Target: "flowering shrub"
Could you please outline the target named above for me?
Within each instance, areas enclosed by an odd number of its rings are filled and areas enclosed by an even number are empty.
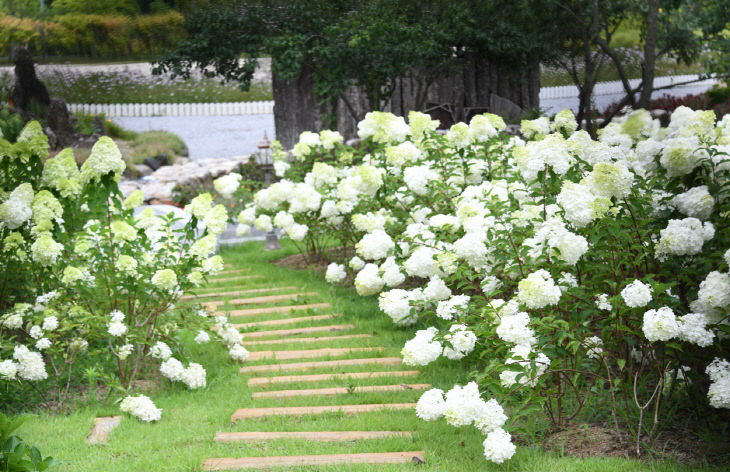
[[[327,280],[338,284],[350,273],[359,295],[378,295],[380,309],[398,325],[428,324],[403,347],[404,364],[425,365],[441,357],[479,360],[479,375],[467,386],[425,392],[416,411],[423,420],[444,419],[456,428],[473,424],[485,434],[485,457],[500,464],[515,452],[509,431],[520,431],[534,411],[541,409],[557,428],[576,416],[593,395],[599,398],[592,406],[613,423],[621,440],[626,429],[634,436],[637,455],[642,443],[655,436],[662,413],[674,412],[684,398],[709,398],[709,407],[730,408],[730,365],[726,360],[730,295],[728,213],[730,118],[716,124],[714,112],[697,112],[681,107],[674,112],[670,126],[663,129],[645,110],[637,110],[606,126],[596,142],[579,130],[571,112],[521,123],[524,139],[503,134],[504,121],[489,113],[453,126],[444,136],[436,132],[438,122],[412,111],[407,120],[387,113],[370,112],[359,126],[362,149],[325,146],[325,134],[304,133],[293,153],[298,161],[289,169],[282,165],[284,179],[257,193],[253,204],[238,216],[240,223],[267,229],[279,226],[295,240],[322,233],[340,238],[348,260],[334,262],[327,270]],[[310,168],[293,175],[291,169],[310,161]]]
[[[192,330],[198,343],[209,342],[208,330],[215,321],[193,306],[176,306],[183,292],[203,284],[207,276],[223,268],[221,256],[214,256],[217,235],[225,228],[228,216],[222,205],[213,206],[208,193],[195,198],[187,209],[190,219],[182,225],[171,214],[157,217],[151,208],[134,211],[143,201],[139,191],[124,199],[116,184],[125,165],[113,140],[102,136],[94,146],[89,157],[79,169],[70,148],[47,160],[49,145],[37,122],[30,122],[23,130],[15,144],[0,139],[0,250],[4,269],[0,277],[0,330],[0,382],[10,387],[2,391],[18,399],[17,390],[29,383],[45,382],[36,388],[44,395],[53,394],[63,401],[85,365],[100,369],[106,382],[127,389],[152,366],[159,362],[161,375],[195,390],[206,385],[206,372],[199,363],[184,364],[174,356],[187,357],[180,343],[183,330]],[[140,402],[126,402],[129,412],[138,411]]]

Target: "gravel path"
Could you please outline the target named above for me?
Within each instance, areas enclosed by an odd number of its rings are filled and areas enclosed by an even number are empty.
[[[211,116],[163,117],[123,117],[115,118],[115,122],[125,128],[135,131],[164,130],[172,132],[178,135],[184,140],[188,147],[191,159],[196,160],[208,158],[226,158],[234,156],[246,155],[257,151],[257,146],[266,132],[270,140],[275,137],[273,114],[259,115]]]

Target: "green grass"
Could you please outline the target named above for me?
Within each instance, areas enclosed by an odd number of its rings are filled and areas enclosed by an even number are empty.
[[[208,387],[200,391],[188,391],[178,384],[166,383],[150,396],[163,411],[162,420],[156,424],[146,424],[126,416],[106,446],[89,446],[83,441],[95,416],[118,414],[116,406],[109,403],[85,406],[68,415],[45,413],[33,418],[20,429],[19,435],[40,448],[44,455],[52,455],[63,462],[63,472],[198,471],[204,459],[216,457],[227,457],[425,450],[426,464],[419,466],[408,464],[376,466],[371,465],[289,468],[298,471],[503,471],[589,471],[604,472],[713,470],[708,468],[682,466],[667,462],[651,463],[620,459],[578,459],[551,454],[531,446],[521,446],[512,460],[502,465],[489,464],[483,459],[482,436],[475,428],[453,428],[442,421],[425,422],[418,419],[412,410],[377,412],[351,416],[332,414],[314,416],[257,418],[231,423],[230,416],[237,408],[307,405],[413,402],[421,395],[419,391],[354,393],[340,396],[319,396],[285,399],[251,399],[251,393],[263,387],[247,387],[248,376],[238,373],[239,365],[233,363],[223,348],[213,343],[201,346],[187,342],[194,360],[204,365],[208,372]],[[316,291],[333,305],[332,312],[344,313],[335,323],[353,322],[358,329],[333,334],[372,333],[375,337],[343,340],[329,343],[296,343],[294,336],[288,344],[251,346],[251,350],[313,349],[317,347],[350,347],[385,346],[381,353],[354,354],[343,357],[397,356],[404,341],[412,337],[415,328],[396,329],[388,317],[379,312],[375,298],[360,298],[351,288],[333,287],[311,272],[290,270],[267,264],[268,260],[294,253],[293,246],[284,240],[282,251],[264,252],[260,241],[222,250],[223,257],[235,267],[253,267],[251,273],[262,274],[266,278],[240,284],[218,283],[223,291],[270,286],[296,286],[302,291]],[[414,436],[341,443],[322,443],[294,440],[251,443],[214,443],[214,433],[229,431],[285,431],[374,430],[380,429],[414,431]],[[441,360],[423,368],[420,376],[272,385],[267,390],[404,383],[430,383],[444,390],[468,380],[468,360],[460,362]],[[412,369],[398,366],[355,366],[345,371],[390,371]],[[319,369],[301,373],[339,372],[345,369]],[[275,361],[261,360],[244,365],[271,364]],[[251,376],[282,375],[276,371]],[[305,312],[297,312],[295,316],[305,316]],[[277,319],[287,315],[270,315]],[[269,329],[290,328],[286,325]],[[313,324],[333,324],[326,321]]]

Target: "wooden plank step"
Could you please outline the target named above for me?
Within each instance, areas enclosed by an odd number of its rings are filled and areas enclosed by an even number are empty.
[[[240,373],[255,373],[286,370],[306,370],[320,368],[338,367],[373,364],[382,365],[400,365],[402,360],[398,357],[384,357],[380,358],[347,359],[343,360],[305,362],[278,364],[271,364],[241,367],[239,370]]]
[[[219,272],[215,275],[226,275],[242,273],[250,272],[251,268],[243,268],[239,269],[235,269],[225,270]]]
[[[340,356],[356,352],[381,351],[385,348],[382,347],[360,347],[356,348],[326,348],[306,350],[265,351],[259,351],[251,352],[247,360],[249,361],[266,359],[281,360],[296,359],[311,358],[333,356]]]
[[[271,397],[278,398],[285,398],[307,396],[330,395],[344,395],[354,393],[361,393],[379,391],[397,391],[422,390],[430,388],[431,384],[400,384],[398,385],[358,386],[353,388],[341,387],[314,389],[286,390],[262,392],[254,392],[251,398],[267,398]]]
[[[205,460],[202,465],[203,469],[216,471],[223,470],[246,469],[265,469],[273,467],[294,466],[316,466],[350,464],[385,464],[414,462],[419,464],[424,462],[424,451],[411,451],[407,452],[367,453],[318,455],[253,457],[233,458],[214,458]]]
[[[233,324],[234,327],[239,329],[244,328],[250,328],[256,326],[277,326],[289,324],[292,324],[309,321],[317,321],[331,319],[342,316],[339,314],[327,314],[325,315],[318,315],[303,317],[279,319],[245,323]]]
[[[280,344],[299,343],[331,342],[346,339],[371,338],[375,336],[371,334],[355,334],[353,335],[329,336],[314,337],[286,339],[278,339],[255,341],[246,341],[246,348],[255,345]]]
[[[284,294],[246,298],[235,299],[227,301],[229,305],[254,304],[272,303],[294,299],[298,297],[318,295],[318,292],[306,292],[302,293]],[[226,301],[216,301],[214,302],[208,302],[204,303],[205,307],[211,310],[224,305]]]
[[[406,377],[418,375],[421,372],[417,370],[407,370],[407,371],[373,372],[362,372],[323,374],[295,375],[248,378],[247,386],[257,386],[266,387],[273,384],[288,383],[313,382],[333,380],[350,379],[367,379],[385,377]]]
[[[315,432],[220,432],[216,434],[214,440],[220,442],[248,442],[287,439],[301,439],[311,441],[330,442],[349,441],[386,438],[395,436],[404,437],[411,437],[413,432],[405,431],[317,431]]]
[[[331,308],[330,303],[317,303],[313,304],[279,306],[274,307],[258,308],[235,310],[230,310],[229,314],[232,317],[244,317],[264,314],[281,313],[287,313],[293,311],[306,310],[310,309]],[[215,315],[225,315],[225,312],[216,312]]]
[[[257,418],[287,415],[285,416],[315,415],[336,412],[334,413],[354,414],[371,412],[385,410],[402,410],[415,408],[416,403],[387,403],[383,404],[366,404],[344,405],[307,406],[285,407],[275,407],[245,408],[236,410],[231,417],[231,422],[236,422],[243,419]]]
[[[247,294],[264,293],[286,290],[295,290],[299,287],[291,286],[286,286],[284,287],[263,288],[255,289],[243,290],[228,292],[217,292],[194,295],[186,295],[180,298],[182,301],[212,297],[223,297],[245,295]]]
[[[223,282],[242,281],[246,280],[261,279],[265,276],[258,274],[254,274],[252,275],[247,275],[230,277],[224,278],[212,279],[207,283],[219,283]]]
[[[244,340],[252,338],[259,338],[271,336],[291,336],[303,334],[307,334],[321,332],[335,332],[353,329],[355,329],[355,324],[339,324],[337,325],[329,325],[321,326],[296,328],[279,330],[257,331],[243,333]],[[290,340],[296,342],[296,338]],[[288,339],[284,339],[281,341],[288,341]]]

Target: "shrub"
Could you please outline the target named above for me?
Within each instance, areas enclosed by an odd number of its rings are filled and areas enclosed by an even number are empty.
[[[645,110],[636,110],[604,128],[597,142],[579,130],[571,111],[522,123],[523,138],[505,136],[502,118],[487,114],[453,126],[444,136],[436,132],[438,122],[413,111],[408,120],[382,112],[370,112],[358,126],[363,143],[359,150],[340,145],[331,132],[303,133],[293,151],[297,164],[277,163],[282,180],[259,192],[238,218],[243,229],[280,227],[290,237],[316,249],[322,237],[337,238],[355,251],[328,267],[327,280],[338,283],[349,271],[360,296],[379,295],[379,307],[399,326],[426,324],[402,350],[405,365],[425,365],[442,357],[452,360],[467,358],[474,364],[473,382],[444,391],[435,389],[424,394],[415,410],[423,420],[443,419],[455,427],[474,425],[485,434],[485,458],[500,464],[515,452],[508,432],[531,434],[541,411],[553,428],[560,428],[587,409],[589,418],[611,423],[622,443],[638,454],[667,426],[712,418],[730,406],[730,365],[727,361],[730,306],[729,246],[730,182],[730,117],[716,124],[714,112],[678,107],[666,129]]]
[[[12,419],[0,412],[0,471],[15,472],[43,472],[59,465],[58,461],[50,457],[43,458],[39,450],[35,447],[29,445],[13,433],[22,425],[27,418],[23,416]]]
[[[220,256],[214,256],[217,235],[225,229],[227,216],[224,206],[212,206],[212,197],[203,195],[189,204],[187,221],[172,213],[157,217],[151,208],[134,211],[142,202],[141,191],[123,198],[116,183],[125,166],[119,151],[111,138],[101,137],[79,170],[71,148],[48,160],[48,141],[37,122],[27,123],[15,144],[0,139],[0,253],[4,269],[0,275],[0,335],[0,379],[4,409],[28,398],[27,388],[32,388],[46,400],[65,401],[73,385],[82,381],[83,366],[93,366],[106,384],[130,390],[136,379],[158,366],[162,375],[196,389],[205,385],[205,370],[194,362],[185,367],[180,360],[188,356],[180,343],[185,332],[192,332],[200,343],[209,340],[208,330],[215,321],[226,345],[240,345],[240,337],[228,330],[225,317],[213,320],[194,305],[177,305],[183,292],[203,284],[207,276],[223,268]]]

